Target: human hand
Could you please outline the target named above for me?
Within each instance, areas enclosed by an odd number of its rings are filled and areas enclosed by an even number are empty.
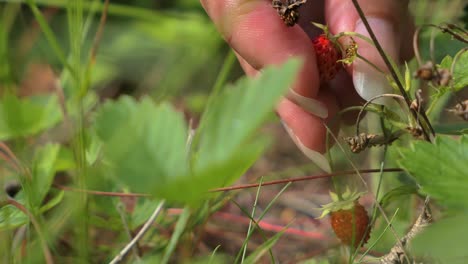
[[[266,65],[282,63],[292,56],[302,57],[304,62],[292,88],[296,97],[282,99],[277,107],[277,111],[291,137],[303,152],[324,170],[329,171],[329,166],[322,154],[326,151],[325,139],[327,131],[323,124],[324,120],[332,118],[340,109],[359,103],[363,98],[367,100],[377,95],[391,91],[385,76],[361,60],[357,60],[349,67],[339,72],[335,79],[327,83],[320,83],[314,50],[310,40],[322,32],[309,22],[327,24],[332,34],[347,31],[353,31],[369,37],[369,35],[350,0],[308,0],[300,9],[299,24],[292,27],[286,27],[269,0],[201,0],[202,5],[224,38],[234,50],[241,65],[247,75],[254,76]],[[412,38],[413,24],[407,9],[408,0],[360,0],[359,4],[384,50],[397,62],[411,56],[410,38]],[[355,37],[359,54],[384,71],[388,70],[375,47]],[[346,41],[342,37],[339,41]]]

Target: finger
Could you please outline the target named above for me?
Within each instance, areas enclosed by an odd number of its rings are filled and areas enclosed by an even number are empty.
[[[254,68],[258,70],[262,68],[266,65],[275,64],[281,64],[291,57],[299,57],[303,59],[304,63],[293,86],[294,90],[301,95],[312,98],[316,98],[319,88],[319,80],[314,51],[306,34],[298,25],[290,28],[286,27],[279,17],[277,13],[272,7],[270,1],[258,0],[201,0],[202,4],[210,17],[214,22],[219,31],[232,48]]]
[[[259,71],[253,67],[243,58],[236,52],[234,52],[238,60],[241,67],[247,75],[248,76],[253,77],[258,75],[259,73]]]
[[[393,60],[398,62],[402,51],[401,43],[404,43],[402,39],[402,34],[408,26],[408,19],[407,0],[360,0],[359,3],[371,27],[383,49]],[[364,24],[361,20],[351,0],[326,0],[325,10],[326,19],[332,33],[347,31],[353,31],[366,36],[370,36]],[[361,97],[368,100],[377,95],[385,93],[391,92],[392,90],[386,79],[385,75],[381,74],[365,62],[359,59],[357,59],[349,70],[352,75],[355,88]],[[358,53],[367,59],[381,70],[388,73],[388,69],[376,48],[359,38],[355,38],[358,45]]]
[[[328,172],[330,171],[330,167],[326,158],[322,155],[326,150],[325,136],[327,131],[323,123],[333,119],[333,117],[338,110],[336,99],[332,93],[322,89],[317,96],[317,101],[319,101],[329,109],[331,109],[330,115],[327,120],[323,120],[323,119],[311,114],[287,98],[281,100],[277,107],[277,112],[280,117],[285,128],[291,138],[303,153],[322,169]],[[245,59],[243,59],[237,52],[236,55],[242,68],[243,68],[247,75],[252,76],[256,76],[262,72],[255,70]],[[337,133],[339,128],[338,123],[333,123],[331,128],[334,133]]]
[[[357,93],[352,82],[352,78],[344,70],[340,70],[333,80],[328,83],[328,87],[336,97],[340,111],[353,106],[362,106],[365,102]],[[358,111],[352,111],[348,111],[339,116],[340,120],[339,121],[342,121],[347,125],[355,124],[358,113]],[[334,122],[339,122],[338,121],[333,121]]]
[[[331,170],[328,161],[322,153],[326,152],[327,145],[325,139],[326,139],[327,129],[324,124],[328,122],[336,113],[338,109],[337,108],[336,100],[330,92],[325,90],[321,90],[318,95],[318,99],[326,104],[329,108],[331,115],[326,121],[305,111],[304,109],[287,99],[281,100],[277,107],[277,111],[289,135],[302,152],[324,171],[330,172]],[[332,132],[336,134],[339,129],[338,123],[333,123],[334,126],[331,127]],[[330,144],[329,147],[334,144]]]

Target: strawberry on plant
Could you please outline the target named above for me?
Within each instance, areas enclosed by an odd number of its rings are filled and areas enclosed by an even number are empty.
[[[370,236],[369,222],[370,222],[366,209],[357,201],[362,194],[363,193],[351,193],[348,189],[342,196],[340,200],[337,195],[331,192],[331,195],[333,202],[323,206],[323,212],[321,218],[327,214],[330,214],[331,225],[336,235],[341,241],[344,244],[356,247],[363,245],[366,243]]]
[[[341,65],[339,61],[341,58],[341,52],[337,47],[330,39],[327,34],[322,34],[312,40],[312,43],[315,50],[319,72],[321,82],[326,82],[332,80],[340,69]]]

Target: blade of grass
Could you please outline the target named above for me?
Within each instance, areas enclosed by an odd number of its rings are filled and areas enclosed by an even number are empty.
[[[387,150],[387,146],[385,146],[384,151],[384,152],[381,164],[381,171],[379,175],[379,179],[377,185],[377,189],[375,195],[377,202],[379,199],[379,195],[380,193],[382,180],[384,163]],[[370,231],[376,220],[377,216],[378,209],[375,203],[372,210],[372,214],[370,222],[365,232],[366,233],[370,232]],[[359,248],[356,248],[352,256],[351,260],[353,263],[356,257],[359,252]],[[362,242],[363,241],[358,242],[361,244]],[[389,220],[392,221],[392,220],[393,219]],[[362,238],[365,239],[365,238],[366,237]]]
[[[249,257],[245,259],[245,263],[247,264],[251,264],[258,263],[259,259],[268,251],[271,252],[271,249],[281,237],[282,236],[289,225],[288,225],[280,232],[276,234],[256,249]],[[273,258],[271,263],[275,263],[275,262]]]
[[[357,262],[357,263],[361,263],[363,259],[372,249],[380,240],[386,232],[390,226],[397,214],[399,210],[399,208],[397,208],[395,212],[391,218],[390,221],[390,223],[386,225],[385,229],[383,231],[377,238],[366,250],[361,256]]]
[[[218,245],[213,251],[210,257],[208,264],[211,264],[213,261],[216,254],[218,250],[221,246],[222,245]]]
[[[289,182],[279,191],[266,207],[262,214],[259,216],[258,220],[256,220],[238,204],[234,201],[233,202],[240,208],[243,213],[251,219],[251,222],[255,223],[255,227],[250,233],[248,233],[242,247],[244,247],[247,241],[248,241],[255,230],[256,227],[257,228],[261,231],[259,232],[266,241],[266,237],[262,229],[259,224],[259,221],[261,221],[265,215],[269,210],[271,207],[283,192],[290,186],[291,182]],[[239,258],[241,254],[238,254],[234,263],[238,263]],[[271,251],[270,254],[273,261],[273,255]]]
[[[256,194],[254,203],[252,208],[251,219],[251,220],[248,227],[247,234],[244,245],[243,246],[243,252],[242,254],[241,263],[243,263],[245,258],[248,242],[248,238],[249,236],[252,232],[252,219],[256,218],[255,217],[256,206],[257,206],[259,194],[260,194],[261,186],[261,185],[263,181],[263,177],[261,177],[259,186],[258,186]]]
[[[49,26],[46,20],[37,6],[34,0],[27,0],[26,2],[30,8],[41,29],[43,32],[47,41],[51,47],[56,56],[66,69],[68,69],[73,77],[76,78],[77,76],[75,71],[67,61],[64,52],[54,34],[52,30]],[[75,1],[70,1],[73,2]]]
[[[175,228],[168,245],[167,246],[164,253],[163,258],[161,261],[162,264],[164,264],[168,263],[172,254],[176,247],[183,232],[184,231],[190,216],[190,211],[188,208],[184,208],[184,209],[179,218],[176,224]]]

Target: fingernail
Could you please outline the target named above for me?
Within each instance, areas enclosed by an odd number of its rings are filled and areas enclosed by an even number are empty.
[[[331,167],[326,157],[322,154],[316,151],[310,149],[304,145],[294,133],[286,124],[284,121],[281,121],[283,126],[287,132],[290,137],[296,145],[302,152],[305,155],[315,164],[321,169],[327,173],[331,173]]]
[[[365,61],[357,59],[353,65],[353,81],[356,91],[363,99],[368,100],[378,95],[392,92],[392,88],[389,83],[385,75],[376,70]],[[380,44],[386,53],[394,60],[398,58],[399,42],[395,33],[392,23],[384,19],[369,17],[367,19]],[[385,72],[388,72],[388,69],[380,55],[375,47],[364,41],[358,40],[358,53],[373,63],[378,67]],[[356,23],[355,32],[356,32],[369,37],[370,36],[365,26],[361,20]],[[389,98],[381,98],[372,102],[382,104],[386,104]]]
[[[297,93],[294,90],[290,89],[289,90],[286,97],[291,101],[298,105],[305,110],[310,113],[316,116],[324,119],[328,117],[328,111],[324,104],[323,104],[317,100],[311,98],[305,97]]]

